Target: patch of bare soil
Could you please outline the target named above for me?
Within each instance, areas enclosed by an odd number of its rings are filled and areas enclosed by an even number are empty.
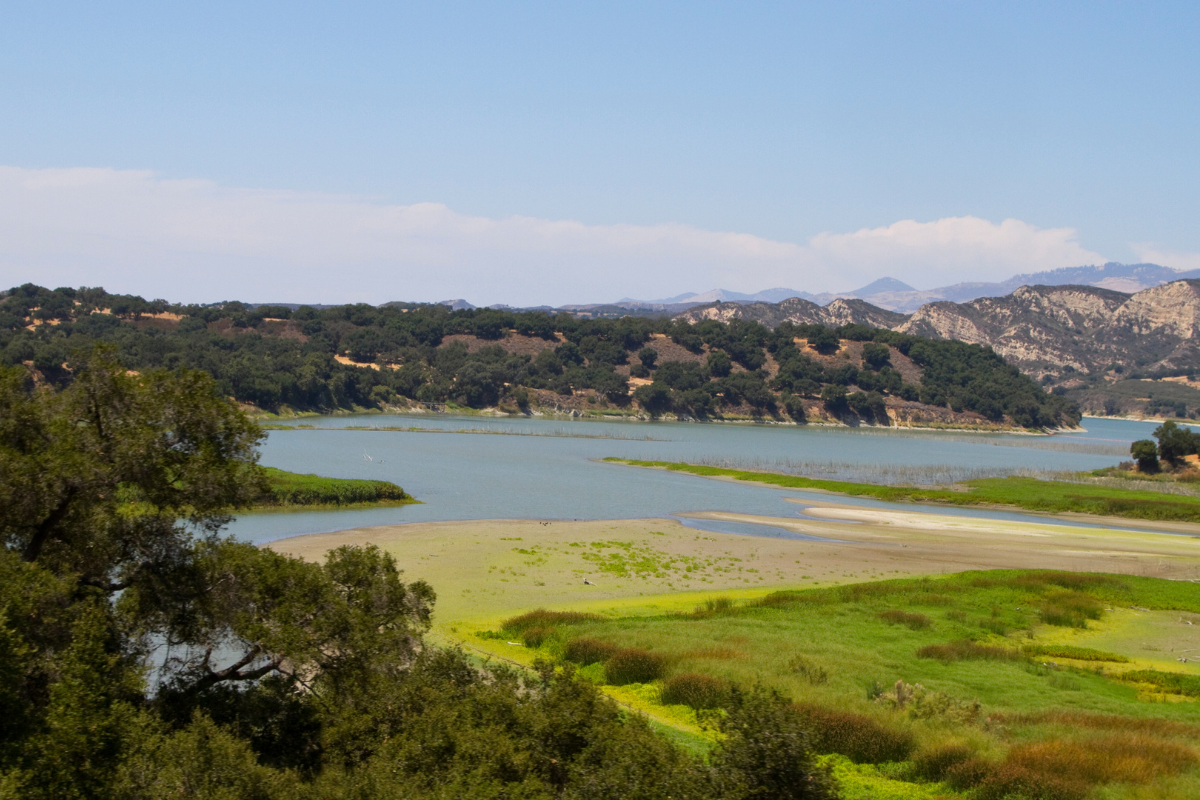
[[[562,342],[561,338],[556,340],[548,340],[509,332],[504,338],[497,340],[488,340],[467,334],[454,334],[443,337],[443,346],[456,342],[462,342],[467,346],[468,352],[474,352],[486,347],[499,346],[507,352],[514,354],[535,357],[544,349],[557,347]]]
[[[257,329],[262,335],[279,338],[296,340],[302,343],[307,342],[309,337],[303,334],[301,325],[298,321],[268,318],[258,325]]]
[[[674,342],[666,334],[651,334],[651,339],[644,345],[653,349],[658,353],[657,360],[659,364],[670,361],[676,361],[689,363],[704,362],[707,357],[708,347],[704,344],[702,353],[694,353]]]

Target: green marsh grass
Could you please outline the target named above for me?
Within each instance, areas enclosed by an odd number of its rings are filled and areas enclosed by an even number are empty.
[[[1126,656],[1090,648],[1067,645],[1027,645],[1022,648],[1022,652],[1029,656],[1038,656],[1069,659],[1081,661],[1116,663],[1127,663],[1131,660]]]
[[[1144,670],[1122,673],[1124,657],[1136,669],[1135,656],[1043,641],[1041,636],[1082,636],[1078,629],[1052,627],[1040,619],[1044,603],[1077,610],[1092,624],[1104,626],[1107,606],[1200,612],[1200,595],[1194,584],[1141,577],[1020,570],[996,570],[771,593],[760,598],[704,603],[693,611],[573,620],[566,651],[586,639],[572,661],[594,660],[592,675],[625,685],[620,691],[695,708],[707,703],[701,687],[766,685],[792,698],[794,711],[804,718],[816,745],[861,792],[854,797],[931,797],[964,791],[974,798],[1001,798],[1018,790],[1026,797],[1130,797],[1157,787],[1194,788],[1200,783],[1195,744],[1200,738],[1200,703],[1188,699],[1193,686],[1200,692],[1200,675]],[[612,648],[653,657],[659,669],[612,676]],[[1042,666],[1036,659],[1092,657],[1095,669]],[[932,626],[909,628],[896,612],[937,617]],[[1147,685],[1182,702],[1150,702],[1141,698]],[[1013,632],[1006,636],[979,627],[979,620],[1003,622]],[[1116,746],[1129,754],[1102,765],[1101,754]],[[817,669],[824,679],[810,680]]]
[[[266,508],[352,506],[369,504],[396,505],[418,502],[397,485],[386,481],[330,478],[309,474],[296,474],[273,468],[265,468],[269,491],[257,507]]]
[[[906,502],[967,506],[972,505],[1009,506],[1042,513],[1082,513],[1157,521],[1200,522],[1200,497],[1175,495],[1152,491],[1114,488],[1063,481],[1040,480],[1028,477],[984,478],[962,481],[954,489],[890,485],[808,478],[800,476],[672,462],[644,461],[611,458],[604,460],[640,467],[665,469],[706,477],[720,477],[793,489],[814,489],[899,503]]]

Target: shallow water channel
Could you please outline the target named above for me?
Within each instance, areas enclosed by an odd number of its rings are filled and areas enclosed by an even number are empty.
[[[307,418],[291,424],[317,427],[272,431],[262,449],[262,464],[292,471],[333,477],[382,479],[400,484],[423,504],[363,510],[246,514],[229,526],[236,537],[259,543],[295,535],[410,522],[508,518],[563,519],[661,518],[684,512],[719,511],[779,517],[802,516],[804,507],[784,501],[788,497],[828,503],[829,495],[777,489],[600,462],[605,457],[725,464],[765,469],[783,466],[815,476],[882,481],[911,473],[965,477],[1026,472],[1096,469],[1128,459],[1129,442],[1149,436],[1156,424],[1104,419],[1084,419],[1086,431],[1052,436],[752,424],[623,422],[377,414]],[[945,508],[935,513],[1005,519],[1040,519],[1029,515],[984,510]],[[736,533],[777,536],[788,532],[768,526],[740,525]],[[836,502],[878,508],[899,507],[867,499],[837,496]],[[724,531],[730,524],[688,519],[686,524]],[[384,427],[437,429],[431,432],[378,430]],[[376,430],[347,430],[362,425]]]

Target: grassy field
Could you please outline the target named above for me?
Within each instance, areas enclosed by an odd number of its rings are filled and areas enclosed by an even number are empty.
[[[260,510],[284,510],[297,507],[307,510],[323,507],[360,507],[390,505],[400,505],[418,502],[397,485],[386,481],[329,478],[308,474],[296,474],[273,468],[265,468],[269,487],[269,492],[255,509]]]
[[[820,541],[741,536],[690,529],[675,520],[540,521],[492,520],[384,526],[275,541],[272,548],[315,560],[337,545],[374,543],[395,554],[407,580],[422,578],[437,589],[433,638],[491,659],[529,666],[538,658],[563,659],[571,639],[595,639],[601,649],[639,649],[664,658],[661,678],[603,687],[609,695],[642,713],[681,746],[704,750],[713,740],[696,711],[685,703],[662,703],[668,680],[691,674],[704,686],[768,684],[787,694],[826,728],[847,733],[820,746],[847,799],[973,797],[953,788],[944,772],[958,760],[1009,778],[1045,763],[1047,743],[1064,742],[1057,757],[1094,764],[1100,746],[1182,753],[1180,763],[1137,762],[1137,783],[1101,788],[1099,797],[1186,797],[1200,787],[1188,756],[1200,734],[1199,702],[1187,693],[1200,670],[1176,659],[1200,654],[1200,583],[1147,579],[1147,573],[1200,579],[1200,548],[1187,536],[933,515],[913,511],[871,511],[879,520],[858,522],[764,518],[757,521],[822,537]],[[1037,566],[1125,573],[1065,586],[991,568]],[[566,625],[553,613],[513,627],[504,621],[540,608],[583,615]],[[863,741],[900,742],[900,761],[856,749]],[[586,679],[609,681],[605,659],[578,668]],[[897,680],[905,681],[906,705],[892,703]]]
[[[604,460],[633,466],[664,469],[708,477],[716,477],[767,484],[783,488],[817,490],[856,496],[865,496],[889,502],[931,503],[966,506],[975,505],[1007,506],[1044,513],[1063,513],[1068,512],[1156,521],[1200,523],[1200,497],[1019,477],[977,479],[965,481],[951,489],[898,486],[815,479],[798,476],[670,462],[640,461],[613,458]]]
[[[990,571],[769,593],[753,598],[712,598],[693,607],[652,614],[595,613],[577,604],[571,612],[541,611],[514,616],[482,639],[515,650],[509,642],[522,642],[522,661],[539,656],[574,665],[583,677],[606,684],[617,698],[701,735],[705,705],[718,704],[731,687],[764,684],[785,693],[812,722],[819,748],[854,789],[847,797],[1001,797],[1019,792],[1026,797],[1186,797],[1200,794],[1197,743],[1200,739],[1200,663],[1179,661],[1185,651],[1200,656],[1200,591],[1195,584],[1141,577],[1035,571]]]

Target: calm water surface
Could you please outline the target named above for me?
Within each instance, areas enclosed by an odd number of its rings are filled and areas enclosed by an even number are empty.
[[[860,469],[946,465],[967,470],[1084,470],[1107,466],[1128,458],[1128,443],[1149,436],[1156,424],[1104,419],[1085,419],[1086,431],[1049,437],[1020,435],[756,425],[499,419],[437,415],[370,415],[353,417],[308,418],[298,423],[340,430],[273,430],[262,449],[262,464],[292,471],[333,477],[382,479],[397,483],[421,501],[422,505],[340,512],[302,512],[243,515],[230,526],[232,534],[249,541],[264,542],[295,535],[410,522],[506,518],[597,519],[665,517],[687,511],[722,511],[794,518],[804,510],[785,497],[827,502],[829,496],[708,480],[697,477],[597,462],[608,456],[637,459],[698,462],[733,461],[770,467],[773,463],[805,461],[860,465]],[[1006,519],[1035,519],[1022,514],[966,509],[938,509],[938,513]],[[417,432],[344,430],[352,426],[435,428],[443,432]],[[859,498],[837,498],[840,503],[882,508],[897,506]],[[781,535],[783,530],[744,525],[735,532]],[[453,432],[462,430],[492,431],[510,435]]]

